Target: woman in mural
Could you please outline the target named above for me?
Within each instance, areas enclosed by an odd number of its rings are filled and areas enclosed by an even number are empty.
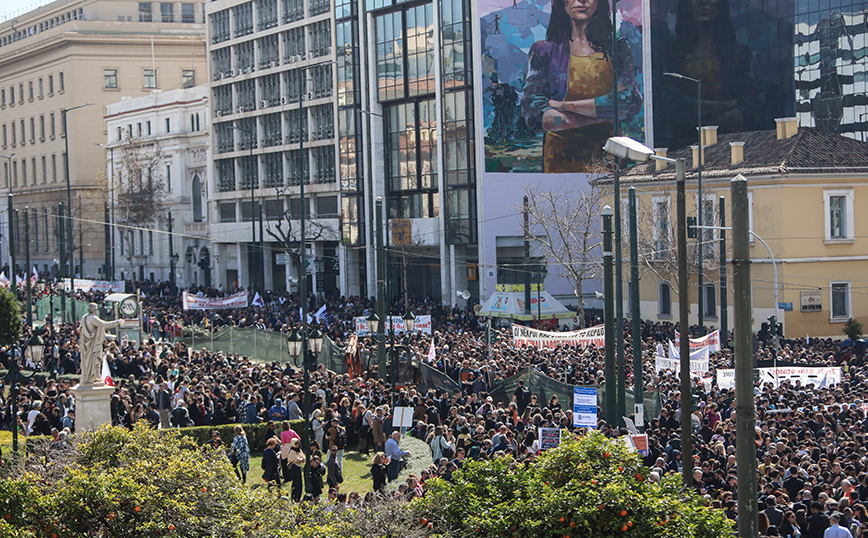
[[[607,138],[613,135],[614,108],[612,98],[612,89],[615,78],[612,63],[612,24],[608,0],[553,0],[551,17],[545,41],[535,42],[529,53],[526,83],[521,100],[522,110],[528,126],[535,131],[544,133],[543,154],[543,171],[549,173],[584,172],[598,154]],[[630,47],[626,41],[618,40],[618,99],[620,120],[630,119],[641,110],[642,98],[635,76]]]
[[[752,54],[748,47],[737,42],[730,15],[729,0],[679,0],[675,32],[676,55],[670,69],[685,76],[702,81],[702,125],[718,126],[721,133],[748,131],[757,128],[760,98],[752,72]],[[675,147],[696,143],[696,99],[697,91],[696,84],[690,81],[667,78],[669,84],[675,84],[674,98],[670,103],[671,110],[670,121],[675,120],[675,135],[673,143]]]

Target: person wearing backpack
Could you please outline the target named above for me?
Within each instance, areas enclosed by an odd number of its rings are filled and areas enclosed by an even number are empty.
[[[443,458],[452,459],[454,452],[454,444],[445,438],[443,434],[443,428],[439,426],[434,429],[434,436],[429,445],[431,449],[432,457],[434,462],[439,462],[439,460]]]
[[[328,444],[329,448],[333,447],[337,447],[337,461],[342,473],[342,460],[347,441],[347,436],[346,429],[340,425],[338,418],[331,418],[331,424],[327,431]]]

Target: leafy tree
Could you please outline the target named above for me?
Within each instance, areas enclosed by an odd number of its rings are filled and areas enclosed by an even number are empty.
[[[426,482],[426,497],[413,504],[421,520],[443,536],[458,537],[519,537],[526,538],[576,537],[599,538],[621,536],[688,538],[716,538],[732,535],[732,530],[722,511],[706,507],[703,499],[691,492],[681,493],[680,476],[671,476],[656,484],[649,482],[647,468],[643,466],[636,452],[596,432],[578,440],[567,438],[559,448],[547,451],[532,465],[517,464],[510,458],[497,458],[490,461],[467,462],[453,477],[453,483],[437,479]]]
[[[22,317],[20,305],[9,288],[0,288],[0,345],[8,345],[17,344],[21,336],[22,328]]]
[[[850,317],[843,327],[842,332],[845,334],[854,342],[860,338],[863,334],[863,325],[855,319]]]

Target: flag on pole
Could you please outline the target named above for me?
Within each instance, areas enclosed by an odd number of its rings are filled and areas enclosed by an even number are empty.
[[[261,308],[264,307],[264,302],[262,298],[258,292],[256,292],[252,303],[253,305]]]
[[[326,306],[324,303],[317,311],[315,314],[316,319],[321,323],[324,323],[328,327],[328,316],[326,310]]]
[[[8,278],[6,277],[5,272],[0,272],[0,286],[5,287],[9,287],[10,282]]]
[[[429,362],[433,363],[436,362],[436,354],[435,350],[434,341],[432,337],[430,346],[427,357]]]
[[[109,366],[106,358],[103,357],[101,373],[101,376],[104,381],[105,385],[113,387],[114,385],[111,375]]]
[[[38,279],[38,272],[36,266],[34,266],[32,271],[31,278],[31,283],[36,283]]]

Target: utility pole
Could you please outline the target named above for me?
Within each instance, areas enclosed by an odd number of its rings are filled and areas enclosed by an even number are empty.
[[[614,329],[614,292],[612,224],[612,208],[608,205],[603,208],[602,215],[603,245],[604,277],[605,368],[606,410],[606,421],[613,427],[618,424],[617,411],[617,400],[615,346],[616,335]]]
[[[739,485],[738,506],[738,535],[742,538],[754,538],[758,536],[757,480],[756,448],[755,444],[756,412],[754,394],[752,349],[750,269],[749,236],[749,215],[747,181],[740,173],[731,182],[731,199],[733,215],[733,272],[735,312],[734,329],[734,358],[736,402],[736,418],[737,476]]]
[[[59,243],[60,261],[59,268],[61,280],[61,292],[60,296],[62,316],[61,317],[62,322],[68,321],[68,314],[66,308],[66,303],[65,280],[66,275],[65,252],[65,223],[63,202],[58,204],[58,233]]]
[[[30,212],[28,207],[25,207],[24,212],[24,221],[25,235],[24,239],[25,243],[25,278],[26,300],[26,319],[29,327],[33,327],[32,312],[32,288],[30,263]]]
[[[631,284],[630,291],[632,322],[633,375],[634,383],[634,422],[641,432],[644,428],[644,380],[642,354],[641,319],[639,289],[639,279],[637,206],[636,191],[632,185],[629,189],[629,222],[630,228],[629,232],[631,267]]]
[[[377,330],[376,339],[378,348],[378,379],[385,381],[386,377],[386,365],[384,331],[386,322],[385,305],[385,282],[384,278],[385,272],[384,252],[383,243],[383,214],[382,197],[377,196],[375,204],[376,234],[376,267],[377,289],[377,315],[380,320]]]
[[[679,292],[680,340],[680,361],[681,369],[680,373],[681,389],[681,429],[683,477],[683,487],[688,488],[692,485],[691,382],[689,339],[689,316],[687,253],[686,209],[685,194],[685,161],[683,157],[676,160],[677,204],[677,216]]]
[[[618,386],[617,399],[617,421],[612,424],[624,425],[623,417],[626,416],[626,397],[624,331],[623,292],[622,243],[622,213],[620,183],[620,159],[614,155],[613,184],[614,226],[614,259],[615,273],[614,277],[615,325],[615,338]],[[612,50],[611,59],[614,76],[612,87],[613,117],[613,133],[615,137],[621,136],[621,127],[619,114],[618,91],[618,47],[617,0],[613,0],[611,8],[612,36]]]
[[[171,293],[177,296],[175,273],[174,253],[173,234],[173,224],[172,213],[168,211],[168,232],[169,250],[170,272],[169,278]]]
[[[726,243],[725,230],[726,226],[725,209],[725,199],[722,195],[719,199],[719,224],[720,228],[719,249],[720,297],[720,317],[721,321],[720,330],[720,337],[721,345],[726,347],[728,343],[728,313],[727,284]]]
[[[108,205],[107,202],[104,206],[104,218],[105,222],[104,229],[104,242],[105,254],[103,275],[106,281],[111,281],[114,279],[110,277],[111,253],[111,233],[110,218]]]
[[[529,317],[531,314],[531,288],[530,261],[529,221],[529,203],[528,196],[525,194],[523,201],[523,213],[524,247],[524,281],[525,303],[525,312]]]
[[[11,193],[7,195],[7,212],[9,220],[8,225],[10,269],[10,287],[15,298],[18,299],[17,282],[16,261],[15,252],[16,248],[15,233],[15,211],[13,207],[13,196]]]

